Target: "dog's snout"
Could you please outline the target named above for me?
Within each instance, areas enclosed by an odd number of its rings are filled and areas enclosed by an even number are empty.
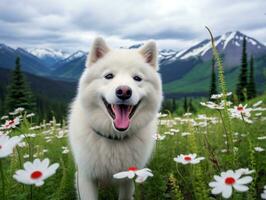
[[[116,90],[116,95],[119,99],[124,100],[126,100],[130,98],[132,94],[132,91],[130,87],[126,86],[119,86]]]

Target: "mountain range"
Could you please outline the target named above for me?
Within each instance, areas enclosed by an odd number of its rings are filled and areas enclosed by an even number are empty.
[[[210,80],[211,62],[212,54],[211,43],[209,39],[206,39],[201,42],[189,48],[179,51],[171,49],[160,49],[159,54],[160,71],[164,85],[164,91],[167,96],[202,95],[208,91],[208,87]],[[17,56],[21,57],[22,70],[35,75],[44,76],[49,79],[60,79],[66,81],[72,81],[76,82],[84,69],[86,59],[88,52],[79,51],[72,53],[61,50],[57,50],[46,48],[40,48],[26,49],[20,48],[14,49],[4,44],[0,44],[0,68],[10,69],[14,68],[14,63]],[[215,43],[218,50],[222,57],[226,76],[228,83],[229,89],[233,90],[236,83],[239,72],[239,68],[241,61],[243,39],[245,36],[247,43],[247,49],[248,59],[252,54],[255,59],[255,76],[259,91],[263,91],[265,86],[266,56],[266,46],[255,39],[245,35],[238,31],[233,32],[228,32],[222,35],[215,37]],[[137,48],[144,44],[136,44],[127,48]]]

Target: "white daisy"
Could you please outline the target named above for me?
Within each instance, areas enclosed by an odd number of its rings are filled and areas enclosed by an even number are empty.
[[[259,140],[266,140],[266,136],[262,136],[260,137],[256,138]]]
[[[224,95],[226,97],[232,95],[232,92],[229,92],[225,95],[221,93],[222,94],[213,94],[211,97],[211,99],[219,99],[223,97]]]
[[[259,100],[261,101],[259,101],[254,104],[253,103],[253,107],[257,107],[263,103],[263,101]]]
[[[117,173],[113,175],[114,178],[119,179],[127,178],[132,179],[136,176],[137,176],[136,180],[134,180],[138,183],[141,183],[145,181],[148,177],[153,177],[152,171],[151,170],[147,168],[141,169],[139,170],[137,167],[133,166],[129,168],[128,167],[128,171],[125,171]]]
[[[2,116],[1,119],[1,120],[5,120],[8,119],[8,116],[4,115],[6,116]]]
[[[220,176],[215,175],[214,177],[215,181],[209,183],[209,185],[212,189],[211,193],[216,195],[222,193],[222,197],[228,199],[226,198],[230,198],[232,194],[233,188],[238,191],[240,192],[244,192],[248,191],[249,188],[245,185],[252,181],[252,177],[250,176],[248,176],[240,177],[244,174],[240,173],[242,172],[237,170],[234,172],[233,170],[229,170],[225,172],[222,172]]]
[[[182,137],[187,136],[192,134],[188,132],[184,132],[180,134],[182,135],[180,136],[184,136]]]
[[[30,113],[26,115],[26,118],[30,118],[36,115],[34,113]]]
[[[12,120],[7,120],[3,126],[4,129],[16,128],[16,126],[20,124],[20,120],[19,117],[16,117]]]
[[[239,106],[234,106],[234,108],[228,109],[230,111],[232,116],[236,118],[242,118],[242,116],[245,117],[250,117],[251,114],[250,113],[252,110],[252,108],[247,108],[247,105],[243,106],[242,104],[237,105]]]
[[[254,147],[255,151],[260,152],[261,152],[265,151],[264,148],[260,147]]]
[[[215,109],[220,110],[224,109],[224,106],[222,105],[220,105],[210,101],[206,102],[200,102],[201,105],[207,107],[211,109]]]
[[[161,135],[157,133],[152,136],[154,138],[152,139],[159,140],[164,140],[165,139],[165,135]]]
[[[69,151],[68,147],[62,146],[62,151],[63,149],[62,154],[66,154],[70,152]]]
[[[249,170],[249,168],[241,168],[237,170],[236,169],[236,173],[240,173],[242,175],[249,175],[255,172],[255,170]]]
[[[175,159],[174,157],[174,161],[178,162],[176,163],[181,163],[185,165],[188,164],[196,164],[200,163],[200,161],[205,159],[204,157],[200,157],[196,158],[197,156],[197,154],[194,153],[192,154],[183,155],[183,154],[178,155]]]
[[[2,134],[4,135],[0,135],[0,158],[6,157],[12,153],[14,148],[15,148],[15,146],[21,142],[23,138],[19,136],[15,136],[11,138],[9,136]]]
[[[47,158],[42,161],[38,160],[40,159],[36,159],[32,162],[34,163],[27,161],[29,162],[24,163],[24,169],[17,170],[13,177],[17,181],[24,184],[32,185],[41,186],[44,184],[44,180],[51,176],[55,173],[59,166],[58,162],[49,166],[49,159]]]

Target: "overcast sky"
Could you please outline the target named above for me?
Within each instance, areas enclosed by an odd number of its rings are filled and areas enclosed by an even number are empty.
[[[0,0],[0,43],[4,43],[13,47],[48,47],[73,51],[80,49],[88,51],[94,37],[99,35],[105,38],[110,45],[115,47],[126,46],[152,39],[156,40],[161,48],[172,48],[178,50],[186,48],[208,37],[207,32],[203,26],[207,25],[210,27],[215,35],[219,35],[229,31],[239,30],[244,33],[266,44],[266,0],[108,0],[9,0]]]

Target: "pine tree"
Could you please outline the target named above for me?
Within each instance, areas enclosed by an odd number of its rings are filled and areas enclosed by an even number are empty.
[[[34,111],[36,106],[33,100],[33,96],[24,76],[22,72],[21,71],[20,59],[18,56],[16,59],[16,66],[13,72],[12,73],[11,81],[7,87],[7,92],[5,100],[5,108],[6,112],[14,110],[15,108],[22,107],[30,111]]]
[[[188,104],[186,96],[184,99],[183,109],[184,107],[184,112],[188,112]]]
[[[196,112],[196,111],[193,105],[192,100],[191,98],[189,101],[188,108],[189,106],[189,112],[193,112],[192,113]]]
[[[236,91],[239,101],[244,101],[245,99],[245,92],[247,88],[247,60],[246,43],[246,39],[244,36],[243,43],[241,65],[241,71],[239,76],[239,80],[237,86],[237,91]]]
[[[173,113],[176,112],[177,109],[176,100],[174,97],[172,100],[172,111]]]
[[[211,97],[213,94],[217,94],[216,81],[215,65],[215,60],[213,56],[212,59],[212,66],[211,81],[209,93],[209,98],[211,101]]]
[[[247,91],[248,99],[252,99],[252,98],[256,97],[256,88],[254,76],[254,59],[252,55],[250,59],[249,74],[249,78],[247,87]]]

